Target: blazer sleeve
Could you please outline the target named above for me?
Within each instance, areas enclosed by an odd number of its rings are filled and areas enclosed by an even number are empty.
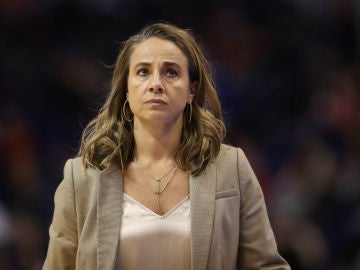
[[[75,197],[73,175],[72,160],[68,160],[65,165],[64,172],[64,178],[56,190],[54,198],[55,206],[52,222],[49,229],[49,244],[46,258],[42,270],[52,270],[75,269],[76,256],[78,240],[77,233],[77,223],[75,203]]]
[[[276,243],[272,229],[269,220],[263,194],[259,183],[245,155],[241,149],[238,149],[238,169],[241,201],[240,212],[240,230],[238,256],[238,269],[286,270],[291,268],[278,252]]]

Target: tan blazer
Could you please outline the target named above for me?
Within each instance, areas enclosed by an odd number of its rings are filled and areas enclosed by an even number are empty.
[[[273,233],[269,222],[262,192],[259,184],[242,150],[230,146],[222,145],[220,153],[215,162],[209,165],[200,176],[190,178],[191,236],[192,269],[196,270],[245,269],[291,269],[278,253]],[[96,269],[101,270],[114,269],[117,258],[120,238],[119,233],[121,224],[123,191],[123,184],[121,171],[115,169],[103,171],[88,168],[86,176],[82,173],[80,157],[67,161],[64,171],[64,177],[55,194],[55,209],[52,223],[49,230],[50,238],[47,255],[43,268],[51,270],[62,269]]]

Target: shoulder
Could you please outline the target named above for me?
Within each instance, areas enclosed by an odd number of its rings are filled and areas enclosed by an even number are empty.
[[[230,177],[232,178],[236,178],[241,181],[245,179],[249,179],[255,177],[253,170],[244,152],[241,148],[237,147],[229,146],[231,145],[222,144],[221,149],[218,156],[212,165],[216,166],[217,170],[219,174],[226,178]]]
[[[220,151],[216,159],[215,160],[211,165],[215,167],[217,172],[218,177],[226,180],[227,181],[238,179],[239,173],[238,167],[239,167],[239,154],[244,152],[239,148],[224,144],[222,144],[221,147]]]
[[[85,170],[83,170],[82,157],[76,157],[66,161],[64,169],[64,178],[60,186],[66,187],[67,190],[71,192],[78,217],[79,224],[83,224],[84,220],[83,220],[91,211],[95,207],[96,203],[98,184],[101,172],[101,171],[95,168],[88,168]],[[68,196],[62,196],[61,195],[62,199],[70,197]]]
[[[100,175],[101,171],[95,168],[86,168],[86,170],[84,170],[82,161],[82,157],[75,157],[77,158],[72,158],[67,160],[64,167],[64,180],[66,179],[71,180],[72,183],[75,189],[79,187],[84,188],[84,186],[89,186],[93,185],[96,181],[95,180],[99,178],[99,173]]]
[[[241,148],[225,144],[222,144],[220,150],[220,151],[215,161],[215,165],[220,165],[224,163],[236,164],[237,163],[246,160],[246,156]]]

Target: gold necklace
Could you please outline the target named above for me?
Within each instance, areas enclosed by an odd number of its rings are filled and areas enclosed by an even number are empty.
[[[160,201],[160,195],[166,188],[174,176],[176,171],[178,167],[178,165],[176,165],[166,172],[163,176],[159,177],[155,177],[149,174],[151,177],[155,179],[158,185],[158,186],[157,190],[154,190],[150,183],[150,182],[146,176],[145,170],[144,169],[138,160],[137,160],[135,155],[134,154],[134,159],[143,177],[143,180],[147,187],[157,196],[157,201],[158,211],[159,213],[161,208]],[[170,173],[171,172],[170,176],[169,177],[162,188],[161,187],[161,179],[165,177],[166,175]]]
[[[165,174],[160,177],[155,177],[152,175],[148,173],[145,173],[145,170],[142,165],[139,161],[137,161],[136,157],[134,154],[134,159],[137,165],[140,169],[142,172],[142,174],[146,174],[155,179],[155,181],[160,182],[161,182],[162,178],[164,178],[168,173],[169,175],[170,171],[175,170],[173,169],[177,166],[176,165],[170,168]]]

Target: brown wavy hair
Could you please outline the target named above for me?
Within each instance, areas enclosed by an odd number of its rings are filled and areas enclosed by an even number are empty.
[[[189,76],[191,82],[198,81],[198,87],[192,103],[192,113],[188,104],[184,110],[184,117],[181,141],[174,158],[184,170],[188,170],[194,175],[200,174],[210,162],[216,158],[225,135],[225,127],[222,120],[221,107],[213,79],[211,68],[209,63],[191,31],[183,29],[168,23],[156,23],[147,26],[124,42],[115,63],[110,92],[103,106],[96,117],[88,123],[82,134],[81,144],[78,156],[82,157],[84,170],[88,167],[95,167],[102,170],[114,165],[123,171],[133,158],[135,144],[133,132],[133,124],[129,119],[132,114],[130,108],[126,102],[127,82],[129,70],[129,59],[136,45],[152,37],[170,41],[177,45],[188,59]]]

